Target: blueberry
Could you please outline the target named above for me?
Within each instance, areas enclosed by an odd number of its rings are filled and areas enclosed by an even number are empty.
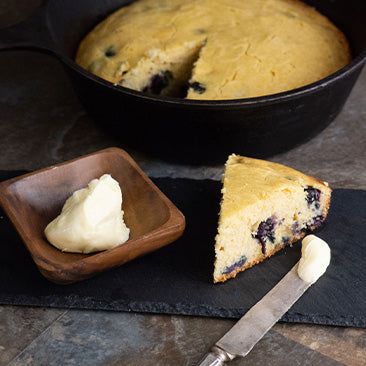
[[[114,56],[118,53],[117,52],[114,46],[112,46],[108,47],[105,51],[105,56],[109,58]]]
[[[311,230],[312,229],[318,228],[321,225],[324,220],[324,219],[323,215],[318,215],[314,217],[310,226]]]
[[[266,220],[267,221],[262,221],[259,225],[256,233],[253,237],[259,240],[262,246],[262,252],[265,256],[266,254],[266,241],[268,240],[272,243],[274,243],[275,237],[274,233],[277,222],[275,218],[271,217]]]
[[[290,245],[290,238],[288,237],[282,237],[282,242],[285,246]]]
[[[320,196],[321,192],[320,190],[310,186],[309,186],[303,190],[306,192],[307,192],[306,201],[308,202],[308,206],[309,206],[314,202],[319,202],[320,200]]]
[[[237,268],[239,268],[243,266],[246,263],[247,259],[247,258],[244,254],[239,260],[230,266],[225,268],[223,274],[229,274]]]
[[[168,86],[173,77],[172,73],[168,70],[164,70],[157,74],[153,75],[150,79],[149,84],[144,87],[142,91],[146,93],[154,94],[159,95],[164,88]]]
[[[206,90],[206,88],[201,84],[197,82],[194,82],[192,83],[188,86],[196,92],[200,94],[203,94]]]
[[[298,221],[295,221],[293,225],[292,226],[292,231],[294,236],[296,236],[300,234],[301,232],[301,231]]]

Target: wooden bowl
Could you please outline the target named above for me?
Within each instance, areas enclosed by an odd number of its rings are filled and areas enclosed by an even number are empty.
[[[183,233],[185,226],[185,219],[183,215],[143,172],[126,152],[117,148],[109,148],[60,164],[18,177],[0,183],[0,203],[17,230],[41,273],[50,281],[60,284],[66,284],[76,282],[93,276],[103,271],[123,264],[137,257],[153,251],[174,241]],[[122,189],[124,217],[126,224],[130,229],[130,237],[128,241],[113,249],[91,254],[79,254],[63,252],[52,246],[45,238],[44,232],[45,226],[59,214],[65,201],[75,190],[85,187],[93,179],[107,173],[111,174],[119,183]]]

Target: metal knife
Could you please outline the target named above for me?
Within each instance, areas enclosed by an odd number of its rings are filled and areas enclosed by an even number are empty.
[[[302,280],[297,274],[298,262],[281,280],[277,285],[273,288],[257,303],[212,347],[210,352],[200,361],[199,366],[222,366],[225,362],[233,359],[238,356],[244,357],[249,353],[254,346],[271,328],[290,308],[302,295],[310,286],[311,284]]]

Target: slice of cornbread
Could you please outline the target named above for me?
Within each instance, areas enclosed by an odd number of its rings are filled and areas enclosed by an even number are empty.
[[[320,226],[327,216],[331,195],[331,190],[326,183],[282,165],[262,160],[244,157],[233,154],[227,159],[223,180],[222,197],[219,221],[215,247],[216,256],[214,272],[214,282],[223,282],[230,278],[235,277],[237,273],[254,265],[301,238],[308,232]]]

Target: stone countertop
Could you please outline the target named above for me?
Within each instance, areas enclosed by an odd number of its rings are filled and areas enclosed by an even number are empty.
[[[7,306],[0,306],[0,365],[194,365],[207,350],[234,324],[234,320],[180,316]],[[0,158],[0,170],[35,170],[104,148],[114,146],[125,147],[112,137],[107,135],[91,122],[79,102],[61,65],[50,56],[24,51],[0,52],[0,140],[2,151]],[[340,115],[321,133],[310,141],[288,152],[271,157],[269,160],[284,164],[329,182],[331,187],[366,189],[366,105],[365,101],[366,73],[365,68]],[[366,363],[366,329],[283,323],[278,323],[254,348],[246,358],[233,361],[232,365],[345,365],[360,366]],[[146,173],[153,177],[161,176],[220,179],[223,172],[223,166],[194,166],[174,164],[151,158],[139,152],[126,149]],[[5,24],[4,9],[11,7],[11,1],[5,1],[0,8],[0,21]],[[23,14],[30,10],[26,5]]]

